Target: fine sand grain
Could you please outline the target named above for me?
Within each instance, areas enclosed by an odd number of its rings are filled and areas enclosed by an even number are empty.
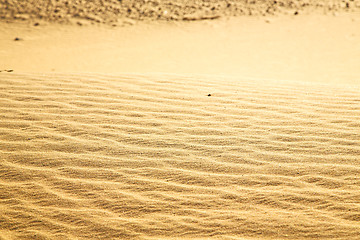
[[[264,239],[359,239],[360,217],[360,144],[360,89],[358,85],[343,85],[278,81],[262,79],[171,75],[130,74],[118,76],[99,74],[34,74],[0,72],[0,235],[2,239]]]

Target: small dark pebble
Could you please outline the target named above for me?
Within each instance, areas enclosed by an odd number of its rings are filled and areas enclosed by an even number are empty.
[[[37,26],[41,25],[37,22],[33,24],[35,25],[33,26]]]
[[[296,11],[295,10],[294,15],[298,15],[299,13],[300,12]]]
[[[13,72],[13,70],[4,70],[8,72]]]
[[[13,40],[16,41],[18,41],[23,40],[21,38],[17,37]]]
[[[211,94],[206,95],[209,96],[211,96]]]

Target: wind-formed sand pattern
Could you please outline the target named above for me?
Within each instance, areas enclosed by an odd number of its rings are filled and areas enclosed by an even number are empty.
[[[170,239],[174,238],[231,239],[358,239],[360,223],[360,161],[360,87],[353,85],[334,85],[254,79],[222,77],[169,75],[164,74],[150,75],[131,74],[118,76],[95,74],[29,74],[1,73],[1,98],[0,153],[1,235],[3,239]]]
[[[161,240],[189,239],[216,240],[360,240],[360,0],[251,0],[199,0],[195,1],[173,0],[0,0],[0,240],[36,239],[53,240],[118,239]]]

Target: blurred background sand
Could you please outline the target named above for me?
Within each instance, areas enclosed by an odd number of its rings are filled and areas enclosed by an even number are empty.
[[[341,11],[353,12],[358,10],[360,4],[359,0],[277,0],[273,1],[261,0],[228,0],[224,1],[212,0],[198,0],[194,1],[178,0],[73,0],[30,0],[26,1],[8,0],[0,0],[0,14],[1,18],[8,21],[17,20],[35,21],[42,19],[47,21],[62,22],[73,22],[77,20],[88,20],[93,23],[95,22],[116,25],[121,25],[124,18],[136,20],[149,20],[188,21],[208,19],[215,19],[219,17],[230,16],[260,16],[284,14],[300,14],[309,12],[328,13],[337,13]]]

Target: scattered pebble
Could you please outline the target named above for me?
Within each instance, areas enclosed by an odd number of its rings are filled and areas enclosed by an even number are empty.
[[[35,25],[33,26],[39,26],[41,24],[37,22],[33,24]]]
[[[0,12],[4,13],[0,18],[7,20],[17,19],[29,21],[36,21],[34,25],[37,26],[44,21],[53,21],[58,22],[75,21],[80,18],[89,20],[95,23],[102,23],[111,24],[118,19],[129,18],[136,20],[154,19],[181,20],[209,20],[219,18],[207,16],[213,14],[220,17],[227,16],[241,16],[245,15],[266,16],[274,16],[274,14],[285,12],[294,15],[300,15],[300,11],[304,9],[315,10],[321,8],[326,12],[336,11],[339,12],[351,9],[357,10],[359,0],[323,0],[319,1],[311,0],[300,0],[302,1],[286,0],[259,1],[253,0],[249,1],[231,0],[222,1],[208,0],[202,0],[190,1],[192,5],[186,4],[184,0],[149,0],[135,1],[125,0],[100,1],[70,0],[51,0],[50,6],[48,1],[29,1],[37,3],[35,7],[28,1],[13,0],[8,4],[0,4]],[[182,17],[188,15],[196,15],[199,17]],[[42,11],[47,8],[50,11]],[[14,3],[19,2],[19,4]]]
[[[211,96],[211,94],[206,95],[209,96]]]
[[[23,40],[21,38],[17,37],[13,40],[16,41],[18,41]]]
[[[13,70],[4,70],[8,72],[13,72]]]

